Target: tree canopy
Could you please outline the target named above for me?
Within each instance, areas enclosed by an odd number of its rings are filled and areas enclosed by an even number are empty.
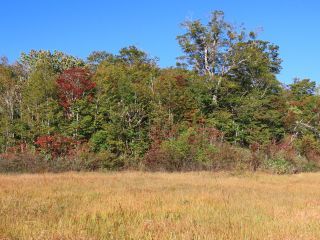
[[[9,163],[8,154],[26,153],[55,162],[60,161],[70,166],[78,161],[88,169],[103,168],[113,169],[126,168],[139,168],[173,170],[214,169],[244,166],[255,169],[264,166],[278,171],[315,168],[320,160],[320,100],[316,83],[309,79],[294,79],[293,83],[285,85],[276,78],[282,67],[278,46],[260,38],[257,33],[247,31],[243,26],[236,26],[226,22],[223,11],[214,11],[207,23],[200,20],[183,22],[185,32],[176,38],[184,55],[178,58],[177,67],[159,68],[158,60],[135,46],[123,47],[116,55],[103,51],[94,51],[84,60],[58,51],[32,50],[28,53],[23,53],[16,63],[10,64],[4,57],[0,63],[0,162]]]

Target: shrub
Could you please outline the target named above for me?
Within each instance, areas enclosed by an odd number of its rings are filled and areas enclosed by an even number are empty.
[[[306,157],[308,161],[312,161],[315,162],[320,163],[320,149],[318,141],[312,136],[308,135],[304,136],[303,135],[302,139],[298,140],[296,144],[297,147],[301,155],[305,156]]]
[[[0,157],[0,172],[29,172],[33,173],[40,172],[44,172],[48,170],[48,164],[47,160],[31,152],[25,152],[23,153],[11,153],[1,154]]]
[[[212,157],[212,169],[217,170],[245,170],[249,169],[252,155],[248,149],[246,149],[234,146],[228,143],[220,143],[216,145],[216,146],[218,150]]]
[[[106,150],[101,151],[96,153],[97,152],[91,152],[86,144],[85,144],[80,148],[78,149],[75,155],[73,158],[79,167],[80,170],[91,170],[89,171],[105,169],[112,170],[117,170],[123,167],[123,161],[119,158],[117,157],[113,154]]]
[[[223,170],[241,168],[245,168],[245,162],[248,162],[250,158],[250,152],[234,147],[227,143],[223,143],[222,140],[223,135],[217,130],[213,128],[199,127],[197,128],[189,128],[183,131],[179,134],[166,140],[158,141],[157,144],[153,144],[151,148],[147,153],[144,160],[147,169],[156,170],[180,171],[195,170]]]
[[[312,162],[308,162],[301,165],[301,171],[304,172],[314,172],[318,170],[319,170],[319,168],[316,163]]]
[[[279,155],[272,158],[266,160],[265,164],[265,168],[272,171],[273,173],[278,174],[291,174],[297,172],[297,168],[294,165],[294,164],[286,160],[283,156],[279,154]]]
[[[153,144],[151,148],[148,152],[145,157],[145,161],[147,168],[157,170],[155,169],[159,169],[171,171],[186,170],[205,168],[206,164],[208,161],[206,152],[213,150],[207,143],[204,143],[204,139],[194,128],[190,128],[185,130],[179,134],[179,133],[172,137],[167,140],[157,141],[157,144]]]
[[[71,155],[71,151],[74,150],[79,143],[73,140],[72,138],[66,137],[59,135],[45,135],[43,136],[39,136],[35,142],[36,147],[38,152],[42,153],[46,155],[50,155],[53,158],[61,157],[69,155]]]
[[[102,150],[106,150],[108,148],[107,143],[108,133],[106,131],[100,130],[93,134],[93,135],[90,140],[91,147],[94,152],[98,152]]]

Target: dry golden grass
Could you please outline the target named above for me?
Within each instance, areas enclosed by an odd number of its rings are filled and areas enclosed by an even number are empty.
[[[320,174],[303,174],[291,176],[276,176],[261,174],[250,174],[235,176],[225,173],[152,173],[127,172],[123,173],[76,173],[32,175],[0,175],[0,239],[320,239]]]

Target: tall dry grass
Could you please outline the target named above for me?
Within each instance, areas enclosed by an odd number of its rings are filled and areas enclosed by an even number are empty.
[[[24,175],[0,175],[0,239],[320,239],[320,174],[304,174],[289,176],[279,176],[260,174],[250,174],[235,176],[225,173],[152,173],[127,172],[123,173],[79,173]]]

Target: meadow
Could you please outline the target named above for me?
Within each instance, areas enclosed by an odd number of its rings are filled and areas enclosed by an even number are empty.
[[[280,176],[261,173],[251,173],[241,174],[203,172],[181,173],[152,173],[134,172],[100,173],[71,173],[57,174],[12,174],[0,176],[0,239],[320,239],[320,174],[308,173]]]

